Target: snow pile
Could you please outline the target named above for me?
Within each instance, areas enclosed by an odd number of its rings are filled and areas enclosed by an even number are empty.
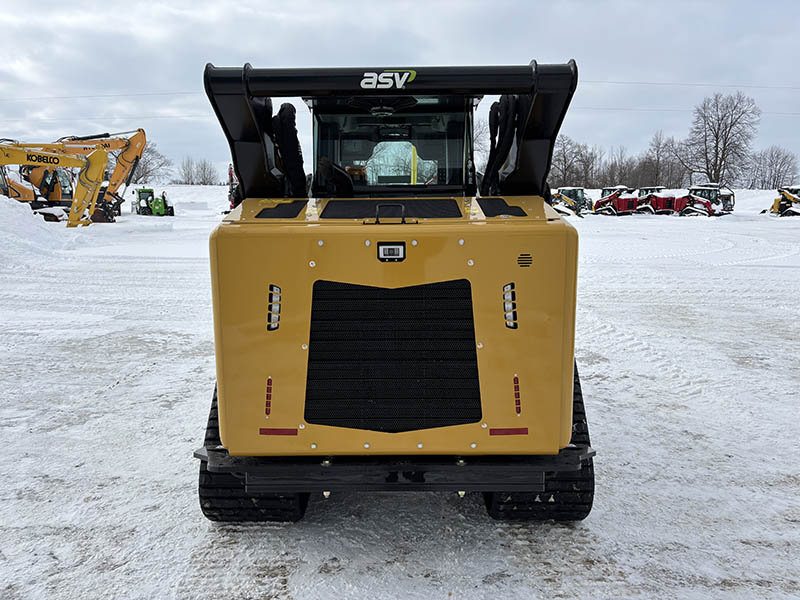
[[[35,215],[27,204],[0,195],[0,261],[4,265],[9,265],[31,252],[46,254],[63,247],[66,237],[66,229],[64,223],[48,225],[41,216]]]
[[[653,193],[654,196],[664,198],[678,198],[690,195],[688,189],[682,188],[676,189],[664,189]]]
[[[6,177],[14,182],[15,187],[22,187],[28,189],[36,194],[36,188],[32,184],[21,177],[19,173],[14,171],[10,169],[6,169]]]

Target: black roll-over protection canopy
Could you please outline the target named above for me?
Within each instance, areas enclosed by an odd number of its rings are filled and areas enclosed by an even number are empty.
[[[282,197],[288,195],[284,174],[278,166],[273,128],[271,97],[312,97],[462,95],[466,96],[501,95],[503,107],[492,106],[500,121],[493,131],[492,146],[482,189],[483,194],[526,195],[549,195],[546,180],[549,171],[555,140],[577,84],[577,66],[573,59],[565,64],[539,64],[533,60],[529,65],[509,66],[428,67],[408,68],[254,68],[247,64],[237,68],[206,66],[204,76],[205,90],[230,145],[234,168],[240,183],[242,197]]]

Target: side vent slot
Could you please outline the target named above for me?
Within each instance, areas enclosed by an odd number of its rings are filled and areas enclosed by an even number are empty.
[[[266,327],[267,331],[273,331],[279,329],[281,308],[281,288],[273,284],[269,284],[267,322]]]
[[[531,267],[533,263],[533,259],[531,253],[522,253],[517,257],[517,262],[519,266],[524,268]]]
[[[512,329],[518,329],[515,284],[512,282],[507,284],[503,288],[503,309],[506,327]]]

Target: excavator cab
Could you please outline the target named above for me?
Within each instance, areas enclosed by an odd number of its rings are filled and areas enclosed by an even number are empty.
[[[219,521],[294,521],[303,517],[311,493],[428,490],[483,494],[489,514],[497,519],[578,520],[589,515],[594,487],[592,456],[574,353],[577,233],[551,206],[547,178],[555,140],[578,81],[576,64],[467,67],[299,69],[205,68],[205,89],[231,149],[238,202],[213,233],[210,242],[217,376],[204,444],[194,455],[200,460],[199,497],[204,516]],[[491,146],[485,175],[478,190],[473,157],[473,108],[488,93],[502,96],[490,109]],[[285,102],[275,112],[273,99],[302,97],[310,110],[314,139],[310,195],[297,133],[295,106]]]

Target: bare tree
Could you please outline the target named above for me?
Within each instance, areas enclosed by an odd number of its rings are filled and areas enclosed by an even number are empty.
[[[793,183],[798,174],[798,163],[795,154],[777,145],[773,145],[763,150],[753,153],[749,166],[746,178],[741,181],[750,188],[767,189],[775,189]]]
[[[188,156],[183,158],[178,168],[177,176],[172,183],[193,185],[196,183],[195,178],[196,173],[195,160],[191,157]]]
[[[484,173],[488,160],[490,149],[490,132],[488,119],[480,118],[475,121],[473,128],[473,142],[475,166],[477,171]]]
[[[692,123],[688,137],[683,141],[673,144],[672,153],[689,172],[705,176],[708,180],[723,183],[732,183],[744,171],[750,160],[750,145],[757,131],[761,112],[753,98],[746,96],[740,91],[726,96],[717,92],[714,96],[705,98],[695,109]]]
[[[214,185],[219,183],[219,175],[212,162],[206,159],[200,159],[195,163],[194,174],[194,183],[198,185]]]
[[[574,185],[578,174],[578,161],[580,150],[579,145],[566,135],[559,135],[556,140],[554,148],[550,174],[550,182],[554,187],[558,187]]]
[[[173,164],[171,160],[164,155],[158,150],[155,142],[148,142],[135,169],[131,182],[137,184],[148,182],[149,183],[160,183],[166,181],[171,177]]]

